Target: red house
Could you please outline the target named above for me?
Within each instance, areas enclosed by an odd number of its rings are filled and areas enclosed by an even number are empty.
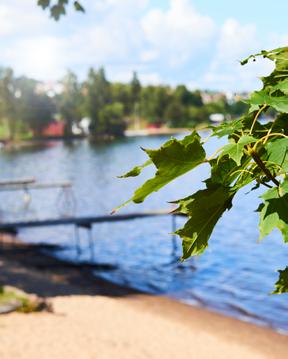
[[[42,130],[41,135],[44,137],[63,137],[64,135],[64,122],[61,122],[53,121],[46,127]]]

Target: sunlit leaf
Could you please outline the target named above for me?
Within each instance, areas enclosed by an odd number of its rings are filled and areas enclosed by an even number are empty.
[[[206,155],[199,136],[196,132],[194,132],[187,136],[182,140],[172,139],[167,142],[158,150],[144,150],[146,152],[157,169],[155,176],[147,181],[139,188],[135,192],[130,201],[137,203],[143,202],[146,197],[162,188],[164,186],[178,177],[186,173],[202,163],[205,159]]]
[[[251,143],[256,142],[256,139],[251,136],[247,135],[243,135],[238,141],[239,142],[235,142],[225,145],[222,151],[222,156],[228,155],[229,157],[235,161],[237,165],[241,165],[241,160],[244,155],[244,150],[245,146]]]
[[[278,83],[278,84],[273,87],[273,91],[280,90],[283,94],[288,95],[288,78],[284,80]]]
[[[245,101],[252,106],[253,106],[253,112],[257,107],[266,105],[271,107],[278,111],[283,113],[288,112],[288,106],[287,97],[283,96],[275,97],[277,96],[272,96],[267,92],[264,90],[253,92],[249,100]]]
[[[288,242],[288,194],[286,193],[281,196],[277,188],[272,188],[265,192],[261,197],[265,202],[259,207],[260,215],[260,221],[259,225],[260,231],[260,239],[261,239],[271,233],[276,228],[280,230],[283,236],[285,242]]]
[[[278,165],[283,168],[283,170],[287,172],[288,170],[288,138],[283,138],[283,137],[274,140],[268,143],[267,143],[266,147],[267,151],[267,156],[268,154],[267,160]]]
[[[241,120],[236,120],[225,123],[227,122],[217,125],[219,126],[211,126],[208,128],[212,129],[213,135],[214,136],[216,136],[220,138],[226,136],[228,136],[234,133],[239,130],[243,127]]]
[[[125,175],[118,176],[118,178],[122,178],[135,177],[139,175],[145,167],[149,166],[149,165],[153,164],[152,160],[150,159],[143,164],[138,166],[136,166],[131,170],[124,174]]]
[[[222,215],[226,210],[231,208],[232,200],[235,193],[226,187],[220,186],[195,192],[197,193],[178,202],[180,212],[188,215],[189,219],[183,227],[175,232],[183,239],[183,254],[182,259],[186,259],[191,256],[200,254],[205,250],[208,245],[208,242],[212,232],[216,224]]]

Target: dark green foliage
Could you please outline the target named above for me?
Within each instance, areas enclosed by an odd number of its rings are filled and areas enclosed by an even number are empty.
[[[59,110],[61,117],[65,124],[65,136],[72,136],[72,128],[73,124],[77,124],[80,122],[82,115],[81,111],[82,109],[82,103],[83,101],[79,83],[78,83],[76,75],[72,72],[68,71],[66,75],[61,82],[63,86],[63,92],[58,97],[58,104]]]
[[[233,138],[230,143],[224,146],[222,150],[221,156],[223,156],[227,155],[236,162],[237,166],[241,164],[241,160],[244,155],[244,149],[248,144],[257,142],[256,141],[256,139],[251,136],[247,135],[242,135],[238,141],[235,141]]]
[[[127,126],[123,120],[124,114],[124,109],[122,104],[118,102],[114,102],[114,103],[106,105],[99,111],[99,120],[97,130],[97,134],[95,135],[102,136],[111,136],[111,138],[122,137]]]
[[[187,215],[189,218],[184,227],[175,232],[183,239],[183,260],[188,258],[193,255],[201,254],[206,248],[210,237],[215,225],[225,211],[231,208],[232,199],[235,193],[228,188],[221,185],[217,185],[197,192],[193,195],[185,199],[178,201],[179,207],[177,211]]]
[[[268,163],[275,164],[276,164],[283,168],[283,174],[287,173],[288,171],[288,138],[277,138],[274,140],[269,141],[265,147],[267,152],[267,157]]]
[[[203,106],[202,98],[201,95],[200,91],[198,91],[192,92],[187,89],[185,85],[178,85],[175,90],[175,91],[174,95],[176,99],[178,99],[180,103],[184,106],[192,106],[199,107]]]
[[[259,207],[260,215],[260,238],[262,238],[269,234],[273,229],[278,228],[282,232],[283,236],[285,242],[288,242],[288,194],[286,190],[282,187],[278,188],[274,187],[265,192],[261,197],[265,202]]]
[[[140,99],[141,89],[141,84],[139,80],[136,72],[133,72],[133,75],[132,80],[130,84],[130,88],[131,94],[130,93],[132,105],[135,106],[138,102],[139,104]]]
[[[2,121],[6,122],[8,128],[9,134],[9,139],[13,140],[15,138],[17,125],[17,98],[14,96],[17,88],[12,68],[0,68],[0,117]]]
[[[166,86],[149,86],[145,88],[144,87],[141,93],[140,103],[140,107],[141,115],[146,118],[148,122],[160,125],[165,123],[165,111],[171,100],[170,92],[171,92],[170,88]]]
[[[55,112],[55,106],[49,97],[45,94],[36,94],[32,92],[28,93],[26,92],[21,100],[20,108],[24,111],[18,114],[18,119],[27,126],[25,127],[33,130],[35,136],[41,136],[41,132],[53,119],[53,115]]]
[[[176,128],[179,127],[183,127],[187,124],[187,120],[188,114],[184,107],[178,99],[173,99],[168,105],[165,112],[165,118],[171,126]]]
[[[231,113],[231,116],[236,117],[240,116],[245,113],[246,113],[248,109],[248,105],[245,102],[241,101],[235,101],[229,105],[227,110],[230,115]]]
[[[56,111],[55,103],[44,92],[37,89],[37,81],[24,77],[15,78],[12,70],[8,68],[0,69],[0,117],[1,127],[8,127],[8,138],[13,141],[17,136],[32,131],[35,136],[39,136],[43,128],[44,128],[53,120],[53,116]]]
[[[48,7],[49,7],[50,3],[50,0],[38,0],[38,5],[42,7],[44,10]]]
[[[113,88],[110,82],[106,78],[105,72],[104,68],[101,68],[97,71],[91,68],[88,73],[88,79],[84,82],[83,87],[84,96],[83,103],[84,114],[91,119],[90,131],[93,138],[105,137],[110,138],[123,136],[126,127],[125,112],[126,110],[124,104],[119,101],[115,101],[113,97]],[[124,93],[118,93],[119,97]]]
[[[76,11],[85,12],[85,10],[81,4],[77,1],[73,1],[75,2],[73,4]]]
[[[288,267],[287,267],[283,270],[279,270],[279,278],[277,282],[275,283],[275,287],[276,289],[271,293],[275,294],[279,294],[286,293],[288,292]]]
[[[263,83],[262,90],[253,92],[246,102],[250,106],[247,114],[236,120],[211,127],[212,136],[223,137],[228,137],[228,144],[220,148],[209,158],[205,158],[205,153],[198,135],[194,132],[180,141],[170,140],[158,150],[146,151],[157,170],[155,177],[144,183],[134,194],[131,200],[137,203],[141,202],[151,193],[158,190],[177,177],[193,169],[197,166],[208,162],[211,167],[211,175],[205,182],[207,188],[175,202],[179,205],[177,211],[187,216],[188,219],[184,227],[176,231],[183,241],[183,259],[202,253],[208,245],[210,236],[215,226],[225,211],[231,209],[233,197],[240,189],[254,182],[254,186],[251,190],[264,186],[269,188],[261,197],[263,202],[258,209],[260,216],[260,239],[277,229],[282,233],[284,241],[288,242],[288,161],[287,157],[288,147],[288,48],[285,47],[270,51],[263,51],[259,54],[250,57],[241,63],[244,64],[258,56],[262,56],[271,60],[275,63],[275,69],[270,75],[262,79]],[[179,104],[186,107],[191,100],[185,88],[179,86],[176,90],[179,102],[171,107],[170,112],[180,113]],[[280,271],[280,276],[274,293],[288,292],[288,266],[284,271]],[[274,115],[274,120],[264,124],[259,122],[261,115],[266,112]],[[213,111],[226,113],[228,104],[223,101],[217,104]],[[151,162],[147,162],[142,166],[135,168],[125,176],[135,176],[141,173],[142,169]]]

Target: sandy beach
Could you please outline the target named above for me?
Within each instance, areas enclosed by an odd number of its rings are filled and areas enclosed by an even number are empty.
[[[63,263],[39,253],[33,248],[4,247],[0,254],[0,283],[14,285],[27,291],[49,298],[54,308],[54,313],[42,313],[24,314],[14,313],[0,316],[0,359],[7,359],[53,359],[87,359],[98,359],[187,358],[203,359],[218,358],[243,358],[247,359],[274,358],[285,358],[287,354],[288,338],[273,331],[174,301],[168,298],[146,295],[127,288],[119,287],[92,276],[89,268],[75,266]]]

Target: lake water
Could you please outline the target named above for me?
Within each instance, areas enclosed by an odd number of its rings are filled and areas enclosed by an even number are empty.
[[[242,319],[271,327],[279,331],[288,332],[288,304],[287,295],[269,295],[277,278],[276,269],[283,269],[288,263],[288,247],[283,244],[280,235],[276,232],[259,243],[257,230],[258,218],[255,212],[259,202],[259,192],[254,191],[246,196],[244,191],[234,199],[235,205],[221,220],[211,238],[209,248],[201,257],[189,260],[185,264],[180,263],[172,256],[171,217],[155,217],[124,222],[93,225],[93,235],[95,247],[95,262],[115,265],[118,269],[97,271],[98,275],[116,283],[128,285],[152,293],[167,295],[190,304],[204,307]],[[32,201],[28,209],[23,205],[23,192],[0,193],[1,199],[0,205],[2,220],[55,218],[72,211],[79,216],[108,214],[113,208],[128,199],[138,185],[152,174],[152,169],[147,168],[141,177],[125,180],[115,178],[137,164],[141,164],[146,158],[140,147],[149,148],[157,148],[169,137],[140,137],[124,139],[111,144],[92,146],[86,141],[76,141],[68,145],[61,142],[51,142],[47,147],[0,153],[0,162],[2,177],[9,178],[28,177],[35,176],[39,182],[72,181],[74,198],[55,189],[32,192]],[[202,187],[202,182],[207,176],[209,167],[201,166],[192,174],[187,174],[152,196],[141,206],[131,205],[123,209],[123,213],[148,210],[170,208],[168,201],[183,197]],[[74,228],[69,226],[26,230],[20,231],[20,237],[27,241],[62,244],[64,249],[55,253],[58,257],[72,260],[76,259]],[[90,261],[90,255],[86,231],[81,229],[82,251],[79,261]],[[219,140],[213,139],[207,148],[207,153],[212,153],[216,146],[222,145]],[[181,242],[177,239],[177,257],[181,256]],[[184,219],[177,217],[177,228],[184,224]]]

